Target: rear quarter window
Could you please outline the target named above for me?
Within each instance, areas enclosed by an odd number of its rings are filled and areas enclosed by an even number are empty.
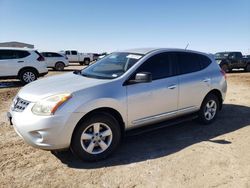
[[[193,53],[177,52],[177,56],[179,65],[180,74],[185,74],[199,71],[208,67],[211,62],[211,60],[207,57],[203,55],[199,54]]]

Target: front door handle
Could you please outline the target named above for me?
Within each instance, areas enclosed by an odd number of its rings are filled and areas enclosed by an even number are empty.
[[[178,86],[176,85],[172,85],[168,86],[168,89],[174,89]]]
[[[25,61],[18,61],[18,63],[23,63]]]

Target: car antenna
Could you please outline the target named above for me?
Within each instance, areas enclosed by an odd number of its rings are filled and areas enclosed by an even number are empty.
[[[186,51],[187,49],[189,45],[189,44],[188,42],[185,48]]]

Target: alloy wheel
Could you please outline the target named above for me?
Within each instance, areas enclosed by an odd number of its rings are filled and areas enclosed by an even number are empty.
[[[81,139],[81,145],[84,150],[90,154],[99,154],[107,150],[111,143],[113,137],[112,132],[109,126],[103,123],[95,123],[90,125],[83,131],[83,132],[80,139]]]
[[[35,80],[36,80],[36,75],[32,72],[25,72],[23,75],[23,80],[27,83],[29,83]]]
[[[215,117],[217,108],[217,105],[215,101],[213,100],[209,100],[206,105],[205,109],[204,114],[206,120],[211,120]]]

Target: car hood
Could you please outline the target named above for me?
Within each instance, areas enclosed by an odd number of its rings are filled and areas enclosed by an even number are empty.
[[[110,80],[106,80],[91,78],[85,77],[79,74],[70,73],[66,73],[61,75],[53,76],[36,81],[29,84],[25,86],[19,91],[18,96],[23,99],[31,102],[35,102],[42,99],[56,94],[65,93],[72,93],[80,90],[99,85],[112,81]]]

